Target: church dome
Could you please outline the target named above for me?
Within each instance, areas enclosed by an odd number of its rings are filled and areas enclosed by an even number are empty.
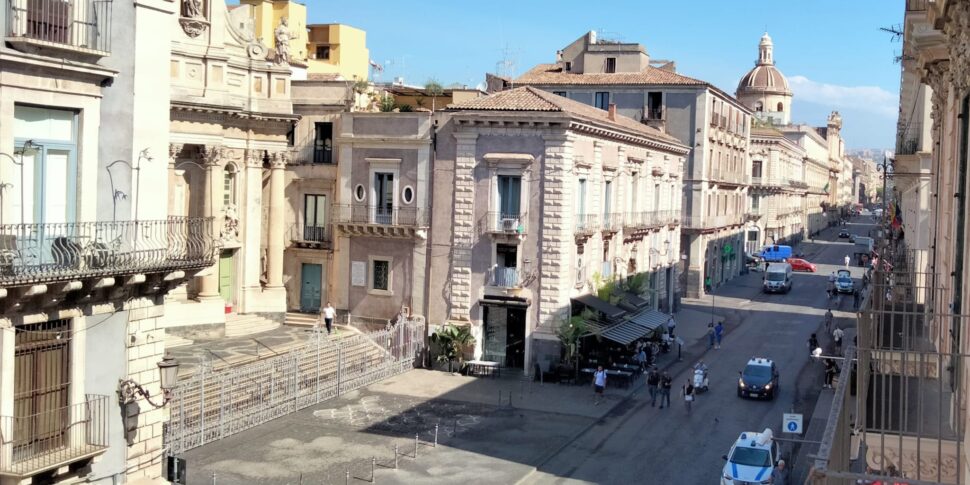
[[[737,88],[737,95],[750,94],[777,94],[790,95],[791,91],[787,79],[774,65],[773,56],[773,44],[767,33],[761,39],[759,46],[759,57],[754,68],[742,77]]]

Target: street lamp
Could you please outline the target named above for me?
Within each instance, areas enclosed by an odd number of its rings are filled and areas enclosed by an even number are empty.
[[[171,391],[175,386],[177,381],[179,362],[175,359],[166,355],[162,360],[157,363],[160,375],[160,386],[162,393],[162,401],[159,403],[152,401],[150,392],[141,385],[130,378],[119,380],[119,386],[118,391],[119,397],[119,401],[122,405],[126,405],[135,402],[138,396],[143,397],[149,404],[155,408],[160,408],[166,405],[171,399]]]

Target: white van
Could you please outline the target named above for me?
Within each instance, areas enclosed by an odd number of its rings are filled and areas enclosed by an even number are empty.
[[[790,264],[786,263],[770,263],[764,275],[763,286],[763,292],[767,293],[778,292],[788,293],[791,289],[792,285],[792,269]]]

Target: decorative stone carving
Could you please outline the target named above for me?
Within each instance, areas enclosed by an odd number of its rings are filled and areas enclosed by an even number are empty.
[[[931,101],[931,116],[933,120],[932,132],[934,143],[938,141],[939,131],[942,123],[948,91],[952,76],[949,61],[940,61],[927,66],[925,77],[926,81],[933,90]]]
[[[267,55],[267,48],[262,44],[258,42],[252,42],[247,47],[247,53],[249,57],[253,59],[260,60],[265,59]]]
[[[179,20],[184,32],[190,37],[194,38],[198,36],[208,28],[209,24],[205,16],[205,7],[204,0],[182,0],[180,13],[181,15]]]
[[[224,148],[221,146],[216,146],[202,145],[199,150],[203,164],[207,166],[217,165],[224,157]]]
[[[970,85],[970,5],[966,2],[955,2],[948,7],[948,17],[942,31],[948,36],[950,66],[953,85],[956,90],[957,98],[964,96],[965,92]]]
[[[290,58],[290,41],[294,34],[289,30],[287,17],[281,17],[280,22],[274,32],[275,46],[275,64],[280,65],[288,65]]]
[[[239,236],[239,220],[237,206],[231,203],[224,207],[224,215],[223,226],[220,234],[221,238],[224,242],[237,241]]]
[[[286,165],[287,165],[288,157],[286,152],[273,152],[271,159],[271,165],[272,169],[285,169]]]
[[[261,168],[263,165],[264,152],[261,150],[248,150],[245,160],[246,166],[249,168]]]
[[[174,165],[178,156],[181,152],[183,148],[182,144],[171,143],[169,149],[169,157],[170,165],[174,167]]]

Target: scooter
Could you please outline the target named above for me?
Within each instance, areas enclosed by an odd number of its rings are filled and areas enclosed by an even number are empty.
[[[703,392],[709,390],[709,382],[707,372],[703,369],[699,368],[694,370],[693,382],[693,386],[696,392]]]

